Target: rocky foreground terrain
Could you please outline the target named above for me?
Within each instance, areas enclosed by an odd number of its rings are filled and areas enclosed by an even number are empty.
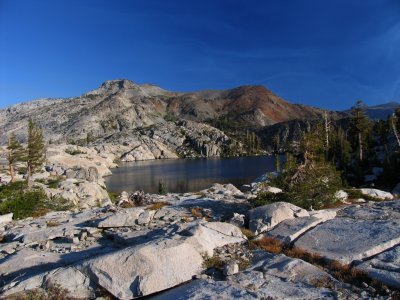
[[[41,217],[14,221],[11,215],[0,216],[2,239],[0,246],[1,298],[17,297],[30,291],[61,289],[63,296],[78,299],[92,299],[98,297],[111,297],[126,299],[148,296],[152,299],[368,299],[398,299],[400,255],[400,201],[394,200],[391,194],[368,189],[362,192],[388,199],[367,202],[358,199],[359,204],[348,204],[342,207],[317,211],[307,211],[288,203],[280,202],[251,209],[249,204],[261,184],[255,183],[244,193],[231,185],[216,185],[197,193],[157,195],[148,195],[142,206],[124,208],[113,204],[76,211],[51,212]],[[331,263],[324,267],[306,259],[300,259],[299,252],[304,256]],[[355,276],[361,275],[363,280],[351,282],[341,272]],[[122,194],[119,202],[124,203],[127,194]],[[280,192],[276,188],[269,187],[271,192]]]

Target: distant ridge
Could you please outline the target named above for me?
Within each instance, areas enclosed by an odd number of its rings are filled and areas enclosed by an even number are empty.
[[[367,111],[366,112],[370,119],[377,120],[386,120],[389,116],[393,114],[394,111],[398,108],[400,108],[400,103],[394,102],[388,102],[390,103],[386,103],[374,106],[367,107]]]

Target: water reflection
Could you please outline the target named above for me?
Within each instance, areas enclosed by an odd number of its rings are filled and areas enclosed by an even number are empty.
[[[180,193],[198,191],[202,189],[210,187],[213,183],[231,183],[238,186],[249,183],[257,177],[266,172],[275,170],[275,160],[273,156],[263,156],[261,157],[247,157],[223,159],[188,159],[158,160],[124,163],[117,169],[112,169],[113,175],[106,180],[107,188],[113,192],[130,191],[142,189],[146,192],[153,193],[158,193],[158,186],[160,181],[165,184],[169,192]]]

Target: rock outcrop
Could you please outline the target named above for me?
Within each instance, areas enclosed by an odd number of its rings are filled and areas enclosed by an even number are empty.
[[[261,206],[248,211],[249,221],[249,229],[256,233],[261,233],[269,230],[281,222],[288,219],[293,219],[299,217],[308,217],[309,213],[305,210],[292,204],[284,202],[277,202],[272,204]]]

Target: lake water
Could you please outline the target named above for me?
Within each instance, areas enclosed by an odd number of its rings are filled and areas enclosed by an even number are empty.
[[[214,183],[231,183],[238,187],[249,183],[262,174],[275,170],[275,160],[274,156],[258,156],[256,157],[248,157],[216,159],[182,159],[160,160],[153,160],[127,163],[123,163],[117,168],[112,170],[113,175],[106,178],[106,183],[108,190],[118,193],[125,191],[129,192],[142,189],[147,193],[158,193],[159,181],[163,182],[166,186],[168,192],[181,193],[198,191],[209,187]]]

